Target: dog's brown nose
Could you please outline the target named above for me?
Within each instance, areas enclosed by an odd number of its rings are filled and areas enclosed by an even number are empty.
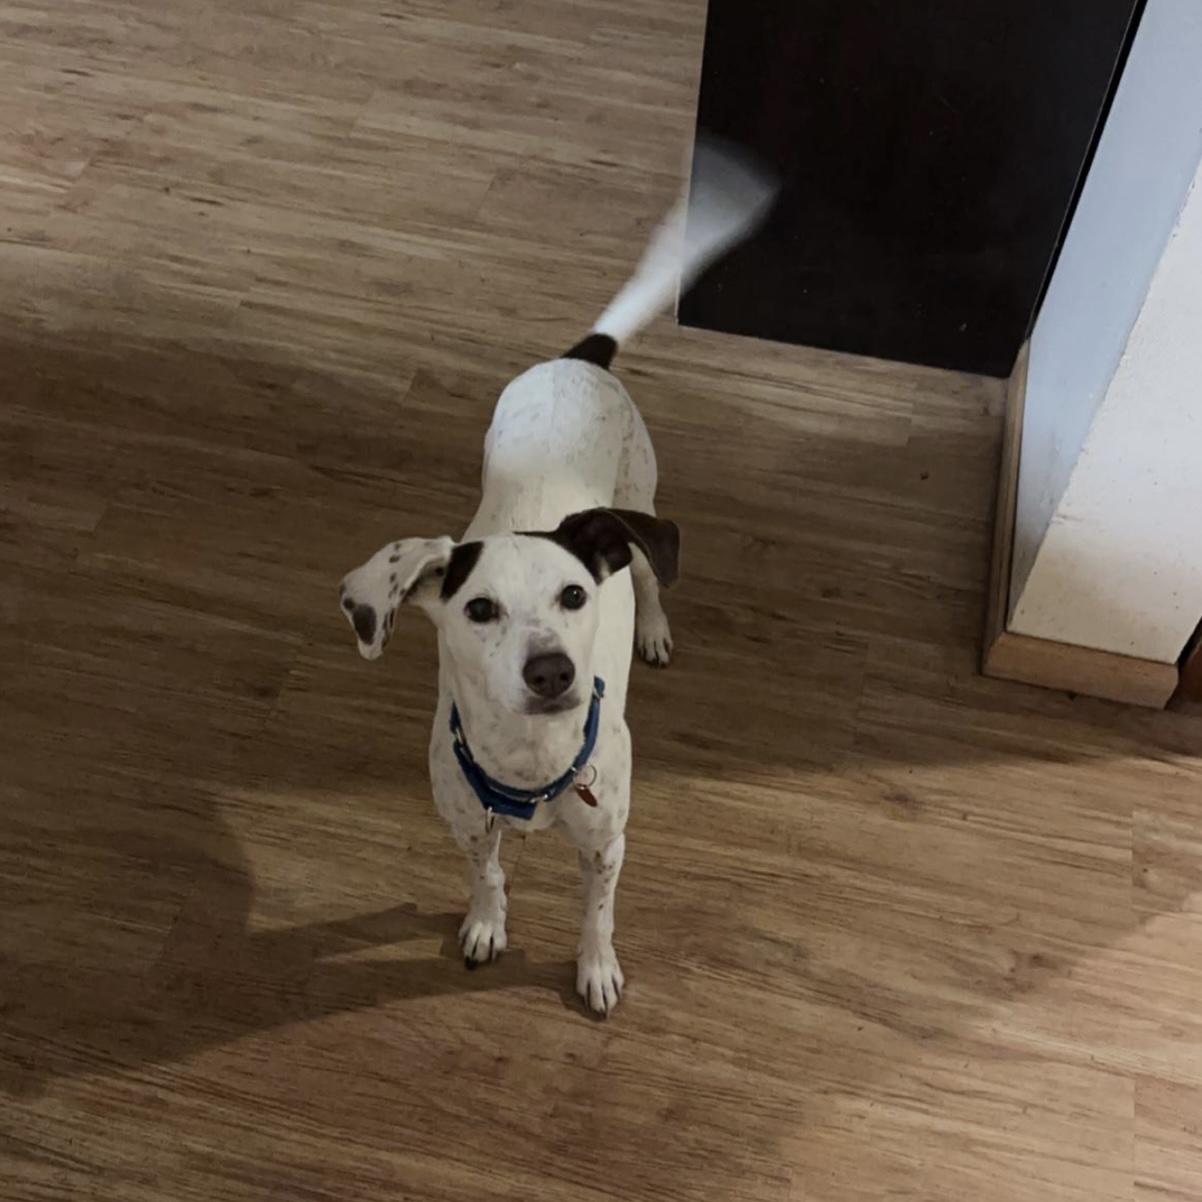
[[[559,697],[572,685],[575,675],[575,668],[570,658],[562,653],[555,652],[533,656],[526,663],[523,670],[523,677],[528,687],[538,696],[549,700]]]

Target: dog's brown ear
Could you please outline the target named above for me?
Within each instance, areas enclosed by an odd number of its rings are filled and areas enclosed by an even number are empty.
[[[637,548],[646,558],[660,583],[669,587],[678,579],[680,538],[678,526],[673,522],[640,512],[626,509],[596,508],[566,517],[551,537],[581,560],[589,569],[595,579],[600,580],[629,565],[632,559],[632,548]]]
[[[366,659],[378,658],[391,635],[397,607],[410,599],[420,604],[438,596],[434,584],[444,578],[455,544],[448,536],[434,539],[407,539],[388,544],[365,563],[345,576],[340,587],[340,606],[355,632],[360,652]]]

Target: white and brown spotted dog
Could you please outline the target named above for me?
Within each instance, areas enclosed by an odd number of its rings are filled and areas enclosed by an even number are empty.
[[[673,646],[658,590],[677,576],[679,538],[675,524],[655,517],[656,461],[647,429],[625,388],[608,369],[618,348],[672,301],[678,288],[749,231],[767,208],[772,191],[758,174],[712,146],[697,147],[687,237],[683,202],[655,233],[639,267],[589,335],[562,357],[533,366],[503,389],[485,440],[482,503],[463,537],[405,538],[384,547],[342,581],[341,602],[365,658],[376,659],[391,636],[397,609],[403,603],[423,609],[438,629],[441,691],[428,754],[434,799],[470,863],[471,898],[460,936],[469,967],[494,958],[507,947],[505,879],[497,856],[503,829],[560,829],[578,849],[584,881],[584,916],[578,956],[577,990],[592,1011],[607,1015],[621,997],[624,979],[613,944],[615,890],[623,860],[631,781],[631,741],[624,714],[632,645],[651,664],[666,666]]]

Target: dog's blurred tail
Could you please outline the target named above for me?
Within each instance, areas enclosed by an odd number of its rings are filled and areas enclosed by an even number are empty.
[[[588,336],[565,353],[564,358],[583,359],[608,369],[617,350],[665,309],[714,261],[748,236],[766,216],[777,194],[776,181],[762,168],[737,149],[710,139],[699,138],[694,151],[691,191],[682,196],[653,233],[636,271],[608,306]]]

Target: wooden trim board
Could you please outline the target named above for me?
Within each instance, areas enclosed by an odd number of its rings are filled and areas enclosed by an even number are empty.
[[[1077,693],[1150,708],[1163,709],[1177,688],[1178,674],[1175,666],[1099,650],[1003,631],[986,650],[983,671],[988,676]]]
[[[1177,688],[1179,676],[1176,666],[1007,631],[1021,443],[1030,342],[1023,345],[1010,378],[1004,424],[982,662],[984,675],[1151,708],[1163,709]]]
[[[994,537],[991,558],[990,583],[987,601],[985,644],[986,658],[989,649],[1004,630],[1008,614],[1022,429],[1030,346],[1029,340],[1021,347],[1008,384],[994,522]]]

